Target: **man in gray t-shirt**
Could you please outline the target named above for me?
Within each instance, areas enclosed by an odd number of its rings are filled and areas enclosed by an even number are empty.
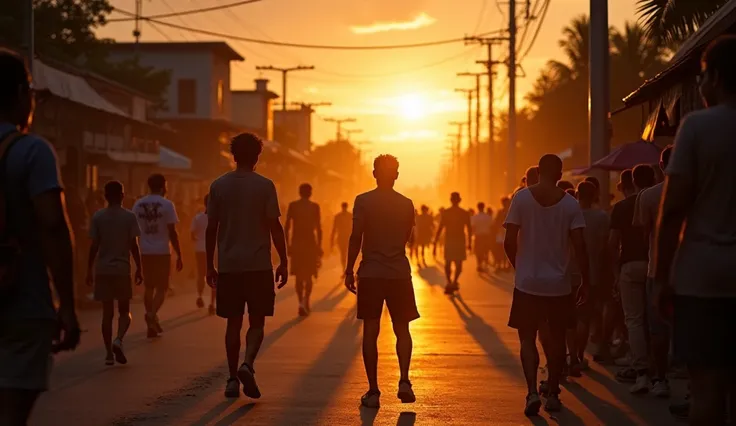
[[[378,408],[380,395],[377,379],[377,366],[378,358],[377,341],[380,329],[380,322],[384,301],[388,307],[397,341],[396,346],[401,375],[398,388],[398,398],[405,403],[415,402],[415,398],[409,376],[412,345],[409,323],[419,317],[411,277],[411,269],[405,251],[415,223],[413,202],[392,189],[398,176],[398,161],[394,156],[382,155],[374,160],[374,173],[378,188],[358,196],[355,201],[353,213],[353,227],[350,239],[345,277],[345,286],[358,296],[357,318],[364,321],[363,342],[363,356],[370,389],[361,398],[362,406]],[[361,249],[363,257],[358,272],[358,286],[354,274],[354,266]]]
[[[677,358],[687,363],[691,383],[692,401],[689,419],[691,424],[718,425],[727,423],[727,407],[736,407],[736,395],[732,392],[734,360],[736,356],[736,271],[733,264],[736,257],[736,200],[734,194],[736,179],[736,107],[736,37],[730,36],[717,39],[703,53],[700,87],[707,109],[692,112],[684,118],[678,130],[666,175],[657,235],[655,281],[656,301],[661,314],[672,317],[674,353]]]
[[[261,394],[254,377],[254,362],[264,336],[265,317],[274,315],[275,298],[274,277],[271,260],[271,242],[276,247],[281,263],[275,271],[279,290],[286,284],[288,276],[288,263],[284,231],[280,221],[280,210],[275,187],[272,181],[256,173],[255,168],[264,143],[255,134],[245,133],[235,137],[231,142],[231,151],[238,168],[218,178],[211,185],[208,204],[208,223],[205,237],[206,245],[207,281],[209,285],[216,289],[216,311],[218,316],[227,319],[226,340],[226,351],[230,375],[227,381],[225,393],[226,397],[238,397],[240,382],[247,397],[259,398]],[[245,360],[239,368],[240,333],[247,305],[250,326],[246,336]],[[219,271],[215,269],[214,258],[216,248],[218,253],[218,263]]]

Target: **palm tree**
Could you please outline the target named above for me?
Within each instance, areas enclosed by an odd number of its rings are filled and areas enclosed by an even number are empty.
[[[698,28],[704,21],[729,0],[637,0],[639,16],[650,37],[664,43],[678,43],[684,40]]]
[[[568,80],[574,80],[582,77],[587,79],[588,73],[589,43],[589,17],[586,15],[580,15],[572,20],[570,24],[563,29],[563,38],[558,43],[566,58],[565,62],[553,60],[548,62],[549,69],[555,74],[557,78],[563,81]]]
[[[611,70],[616,73],[625,72],[630,75],[634,75],[640,78],[650,77],[661,70],[664,65],[664,57],[665,49],[655,40],[648,36],[645,28],[638,23],[626,22],[623,30],[612,29],[610,35],[611,57]]]

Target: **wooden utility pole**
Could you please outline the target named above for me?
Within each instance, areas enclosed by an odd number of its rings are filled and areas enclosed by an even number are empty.
[[[294,71],[312,70],[316,68],[313,66],[299,66],[288,68],[280,68],[269,65],[267,66],[256,66],[256,70],[263,71],[276,71],[281,72],[282,76],[282,110],[286,110],[288,105],[287,100],[287,74]]]
[[[333,118],[325,118],[324,121],[334,123],[336,123],[336,136],[335,141],[339,141],[342,140],[342,124],[347,123],[351,123],[356,122],[355,118],[350,117],[348,118],[343,118],[339,119]]]

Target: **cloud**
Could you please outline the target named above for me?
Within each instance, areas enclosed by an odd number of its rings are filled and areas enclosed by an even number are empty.
[[[371,34],[389,31],[400,31],[415,30],[433,25],[438,20],[433,17],[423,12],[415,16],[412,20],[398,21],[378,21],[368,25],[359,25],[351,26],[351,31],[356,34]]]

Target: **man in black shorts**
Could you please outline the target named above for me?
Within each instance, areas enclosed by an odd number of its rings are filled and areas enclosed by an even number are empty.
[[[536,380],[539,358],[536,343],[538,329],[543,322],[549,328],[549,341],[547,351],[549,371],[547,400],[544,409],[552,412],[561,410],[559,382],[565,360],[565,338],[567,329],[575,327],[575,296],[572,291],[569,267],[571,260],[571,243],[577,260],[582,280],[578,293],[578,303],[582,304],[585,300],[589,284],[589,267],[583,232],[585,221],[580,207],[575,199],[555,185],[562,175],[562,162],[557,156],[548,154],[541,158],[539,164],[540,182],[518,192],[512,200],[508,215],[505,221],[506,235],[504,243],[505,251],[515,271],[515,287],[509,322],[509,326],[518,330],[521,347],[522,365],[528,388],[525,409],[526,415],[537,415],[542,403],[536,388]]]
[[[286,228],[285,232],[289,255],[291,259],[291,274],[295,277],[297,294],[299,306],[298,311],[299,316],[307,316],[311,310],[310,301],[313,285],[313,278],[317,277],[322,251],[322,236],[320,205],[310,200],[313,190],[310,184],[306,183],[299,186],[300,199],[289,204],[287,213]]]
[[[231,151],[237,166],[237,170],[225,174],[214,181],[211,186],[208,207],[208,224],[206,232],[207,274],[208,284],[217,290],[217,316],[227,319],[226,340],[226,351],[230,376],[226,383],[225,397],[236,399],[239,395],[239,382],[243,385],[243,393],[250,398],[260,398],[261,394],[255,380],[254,362],[264,337],[265,317],[273,316],[275,302],[274,275],[271,259],[271,241],[275,247],[281,262],[275,273],[279,290],[286,284],[288,276],[288,264],[284,231],[279,219],[280,211],[275,187],[272,181],[256,173],[255,168],[264,144],[255,134],[245,133],[235,137],[231,142]],[[246,304],[248,308],[250,326],[246,334],[245,360],[239,368],[240,336]],[[214,265],[214,252],[217,248],[219,272]]]
[[[411,267],[404,250],[411,236],[415,220],[413,202],[394,190],[393,186],[398,176],[398,161],[394,156],[382,155],[375,159],[373,174],[377,183],[377,188],[356,197],[353,213],[353,226],[349,247],[345,283],[349,291],[357,294],[357,317],[364,321],[363,340],[363,358],[370,389],[361,398],[362,405],[371,408],[379,407],[380,392],[377,379],[378,348],[377,344],[384,301],[389,310],[397,340],[396,347],[400,370],[400,378],[397,397],[404,403],[413,403],[416,399],[408,376],[412,350],[412,340],[408,324],[419,317],[411,277]],[[357,288],[353,269],[362,247],[362,260],[359,268]]]

